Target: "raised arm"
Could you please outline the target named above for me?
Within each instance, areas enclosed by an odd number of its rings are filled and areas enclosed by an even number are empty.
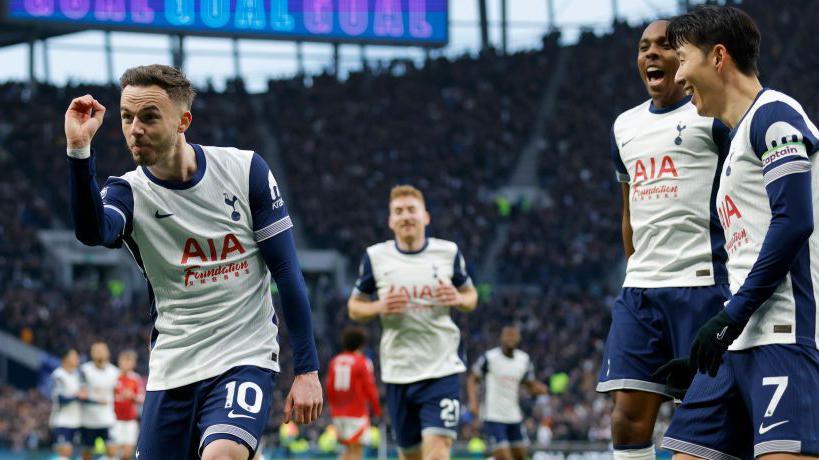
[[[95,177],[95,165],[90,146],[92,138],[101,125],[106,108],[88,94],[73,100],[65,114],[65,130],[69,168],[69,183],[70,205],[76,237],[85,245],[102,245],[110,247],[118,247],[132,216],[132,201],[130,188],[125,181],[111,179],[106,185],[104,192],[110,192],[110,200],[104,200],[108,193],[101,193]]]

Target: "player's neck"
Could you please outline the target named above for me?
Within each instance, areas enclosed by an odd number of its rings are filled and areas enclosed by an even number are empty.
[[[426,243],[426,239],[423,235],[419,238],[413,238],[403,239],[397,238],[396,243],[399,249],[404,252],[412,252],[410,253],[418,252],[423,249]]]
[[[99,369],[103,369],[105,368],[107,363],[105,362],[98,362],[94,361],[94,365]]]
[[[503,354],[508,357],[513,357],[514,355],[515,348],[504,348],[502,347],[501,349]]]
[[[750,108],[763,87],[756,76],[748,76],[737,72],[732,81],[729,81],[725,88],[724,105],[718,118],[730,128],[735,128],[745,114]]]
[[[662,109],[673,106],[681,101],[687,97],[683,89],[681,88],[675,88],[673,92],[666,94],[657,95],[652,97],[652,104],[654,108],[658,109]]]
[[[155,164],[148,167],[152,175],[161,180],[181,182],[185,182],[191,179],[196,173],[198,168],[195,150],[186,142],[184,134],[180,134],[174,147],[172,152],[163,159]]]

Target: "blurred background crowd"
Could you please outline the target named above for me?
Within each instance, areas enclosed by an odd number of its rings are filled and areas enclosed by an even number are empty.
[[[540,49],[504,55],[490,49],[476,56],[429,59],[421,67],[408,60],[352,73],[342,80],[326,75],[269,81],[267,93],[248,93],[241,80],[232,81],[223,92],[202,87],[193,107],[194,123],[187,139],[200,144],[234,146],[266,153],[276,148],[283,162],[273,173],[288,183],[286,201],[300,228],[302,245],[339,250],[351,277],[366,246],[391,237],[386,225],[388,189],[398,183],[412,183],[424,191],[433,218],[429,234],[458,242],[481,294],[480,307],[470,315],[456,314],[470,362],[497,342],[502,325],[520,325],[523,349],[534,358],[537,377],[551,386],[551,395],[524,399],[530,438],[546,443],[561,440],[608,440],[610,401],[594,391],[611,305],[619,287],[624,263],[620,233],[620,197],[609,156],[609,129],[617,114],[647,99],[634,64],[641,28],[617,23],[608,35],[583,34],[575,46],[558,46],[559,32],[545,36]],[[124,297],[121,285],[90,270],[69,287],[62,286],[37,235],[41,229],[70,228],[62,115],[71,98],[89,92],[110,109],[118,107],[117,86],[29,86],[19,83],[0,84],[0,102],[9,116],[0,117],[0,319],[1,330],[54,355],[71,346],[86,354],[92,341],[106,341],[114,354],[129,347],[140,352],[139,372],[146,373],[149,323],[147,302]],[[797,98],[815,121],[819,113],[819,51],[809,34],[793,32],[819,20],[819,7],[807,0],[749,0],[741,4],[758,22],[763,33],[761,81]],[[19,449],[50,446],[47,423],[50,402],[41,390],[0,386],[0,447]],[[340,349],[334,334],[348,322],[345,303],[352,285],[338,290],[332,283],[310,280],[314,311],[322,312],[317,338],[322,364]],[[99,181],[132,169],[114,109],[94,140]],[[526,150],[534,149],[537,195],[516,195],[500,193],[512,180]],[[286,325],[281,332],[284,365],[270,422],[270,443],[278,438],[283,399],[291,381]],[[329,421],[326,411],[320,422],[300,434],[315,443]],[[372,323],[369,355],[377,357],[379,327]],[[471,423],[463,423],[464,435],[471,436]],[[554,104],[544,112],[544,101]]]

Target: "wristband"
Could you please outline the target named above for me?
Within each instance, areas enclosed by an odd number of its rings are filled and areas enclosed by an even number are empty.
[[[79,148],[67,148],[67,156],[77,159],[85,159],[90,157],[91,153],[90,145]]]

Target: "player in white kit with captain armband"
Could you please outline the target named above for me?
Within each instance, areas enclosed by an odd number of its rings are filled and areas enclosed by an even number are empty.
[[[699,7],[671,20],[667,37],[681,59],[676,79],[693,97],[692,101],[701,115],[715,116],[732,128],[729,154],[722,169],[716,203],[725,233],[731,298],[718,313],[700,328],[689,352],[689,367],[697,372],[666,433],[662,446],[676,452],[676,460],[695,457],[718,459],[758,457],[767,459],[814,458],[819,454],[819,366],[816,294],[819,290],[819,237],[814,230],[819,212],[819,155],[819,131],[798,102],[783,93],[763,87],[758,78],[760,32],[750,16],[735,7]]]

